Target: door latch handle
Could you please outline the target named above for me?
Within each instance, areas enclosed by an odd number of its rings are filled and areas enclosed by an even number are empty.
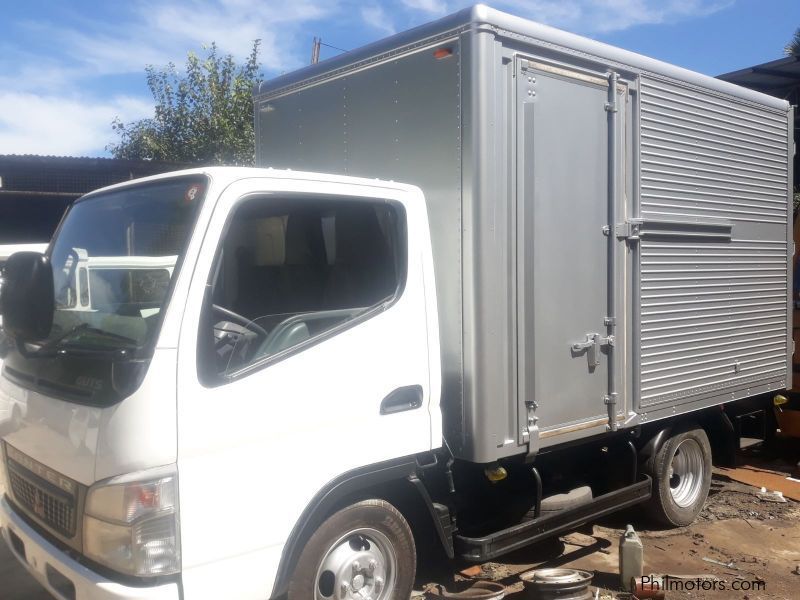
[[[380,405],[380,415],[387,415],[416,409],[422,406],[423,396],[423,391],[421,386],[417,385],[412,385],[395,389],[383,399]]]
[[[586,333],[586,341],[571,343],[571,350],[575,353],[579,353],[587,350],[587,357],[590,368],[596,368],[600,363],[600,347],[605,346],[614,346],[614,336],[602,336],[597,333]]]

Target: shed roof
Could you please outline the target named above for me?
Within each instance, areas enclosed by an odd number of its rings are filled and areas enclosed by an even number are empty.
[[[787,99],[800,85],[800,56],[790,56],[776,60],[721,75],[717,78],[742,86],[757,90],[767,94]]]

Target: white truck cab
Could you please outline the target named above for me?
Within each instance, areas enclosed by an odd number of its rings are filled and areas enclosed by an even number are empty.
[[[414,187],[378,181],[259,169],[215,168],[154,177],[101,190],[74,203],[57,233],[50,252],[55,284],[52,336],[35,344],[25,344],[7,356],[0,387],[3,398],[27,398],[27,416],[2,436],[8,495],[0,504],[3,534],[17,556],[54,595],[67,598],[262,598],[271,594],[289,538],[305,510],[330,482],[355,469],[425,452],[440,445],[438,333],[431,253],[423,195]],[[76,279],[64,271],[112,254],[116,296],[85,311],[59,305],[59,288]],[[366,548],[362,585],[390,585],[397,568]],[[168,285],[144,298],[130,296],[142,265],[167,271]],[[102,232],[89,225],[102,218]]]

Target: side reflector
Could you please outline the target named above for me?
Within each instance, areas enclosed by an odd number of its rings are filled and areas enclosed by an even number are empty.
[[[450,56],[454,53],[451,48],[439,48],[434,51],[433,55],[437,60],[442,59]]]

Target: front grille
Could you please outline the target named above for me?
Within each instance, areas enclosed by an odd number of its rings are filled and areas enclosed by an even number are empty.
[[[7,464],[10,487],[14,499],[18,505],[31,515],[56,532],[69,538],[75,536],[76,524],[76,497],[60,490],[9,458]]]

